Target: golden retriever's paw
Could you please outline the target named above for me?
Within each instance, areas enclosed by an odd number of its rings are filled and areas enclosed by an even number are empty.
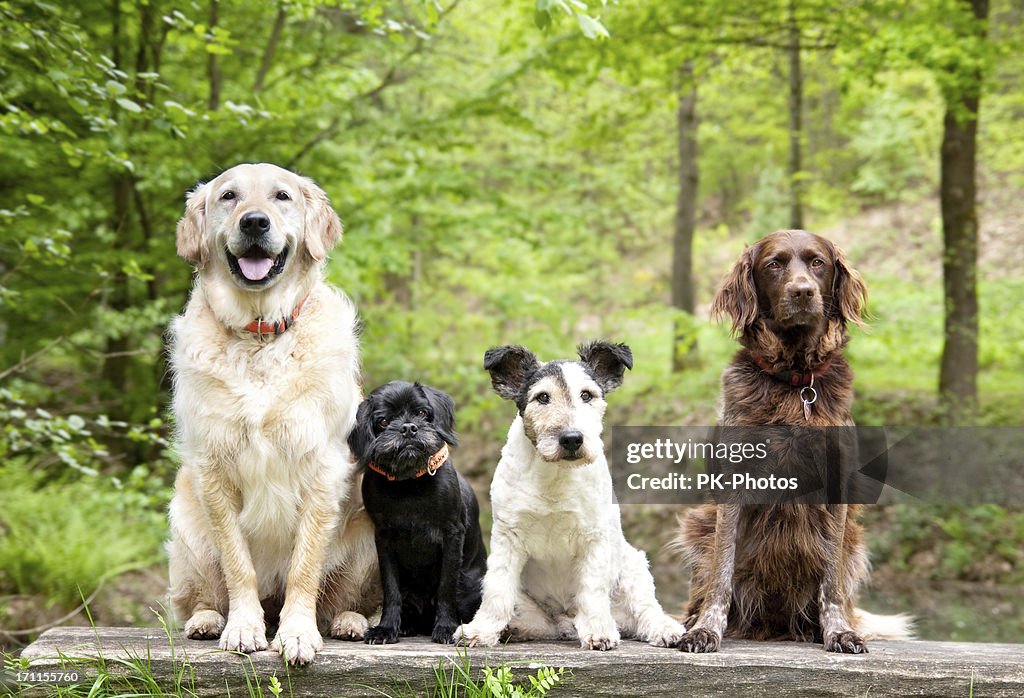
[[[495,630],[489,628],[482,624],[472,622],[458,627],[453,634],[453,643],[471,647],[476,646],[480,646],[493,647],[499,644],[501,629]]]
[[[336,639],[357,641],[365,638],[366,633],[369,628],[369,621],[361,614],[350,611],[346,611],[337,615],[332,622],[329,631],[329,636]]]
[[[667,616],[656,624],[648,639],[649,644],[656,647],[676,647],[686,632],[682,624]]]
[[[224,616],[215,610],[203,610],[195,613],[187,622],[184,629],[185,635],[188,639],[205,640],[211,640],[220,637],[226,623]]]
[[[824,642],[825,650],[831,652],[856,654],[869,653],[865,640],[855,632],[849,630],[836,633],[831,633],[826,637]]]
[[[685,652],[698,653],[709,653],[718,651],[721,640],[721,635],[713,631],[706,628],[694,628],[683,635],[678,644],[680,650]]]
[[[280,654],[289,665],[305,665],[312,661],[318,651],[323,650],[323,639],[318,629],[314,619],[303,617],[291,617],[282,621],[277,634],[270,648]]]
[[[262,619],[252,620],[237,620],[229,616],[228,620],[220,638],[219,647],[223,650],[249,653],[268,649],[268,644],[266,638],[265,625]]]

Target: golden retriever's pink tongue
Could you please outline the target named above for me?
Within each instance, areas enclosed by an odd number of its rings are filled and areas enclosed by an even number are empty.
[[[267,276],[273,264],[273,260],[268,258],[260,257],[238,257],[239,268],[247,280],[257,281],[261,280]]]

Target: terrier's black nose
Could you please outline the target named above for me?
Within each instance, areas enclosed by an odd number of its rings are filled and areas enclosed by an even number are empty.
[[[257,211],[251,211],[244,214],[241,218],[239,224],[241,231],[248,235],[259,235],[268,231],[271,224],[269,217],[265,213]]]
[[[401,435],[408,437],[415,436],[418,430],[417,426],[413,423],[405,423],[401,426],[400,431]]]
[[[559,443],[561,447],[567,451],[572,452],[578,451],[582,445],[584,440],[583,434],[579,431],[563,431],[559,436]]]

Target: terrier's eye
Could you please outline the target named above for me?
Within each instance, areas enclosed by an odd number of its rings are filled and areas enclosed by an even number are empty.
[[[286,192],[282,190],[276,193],[276,199],[286,201],[291,199],[290,195]]]
[[[386,418],[381,418],[377,420],[377,427],[382,430],[386,428],[391,421]]]
[[[825,265],[825,261],[820,258],[815,258],[811,264],[812,268],[820,268]]]
[[[429,414],[427,410],[421,407],[415,414],[416,417],[424,419],[428,418]]]
[[[535,399],[539,404],[546,405],[550,403],[550,394],[545,392],[541,392],[536,395]]]
[[[593,398],[593,394],[589,391],[585,390],[580,393],[581,400],[585,403],[589,403]]]
[[[236,198],[236,194],[234,191],[228,190],[221,195],[221,200],[232,200]]]

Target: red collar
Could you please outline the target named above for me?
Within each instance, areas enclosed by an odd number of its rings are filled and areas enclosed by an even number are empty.
[[[765,357],[759,353],[751,352],[751,357],[760,369],[780,381],[794,387],[800,387],[811,386],[816,378],[820,378],[830,369],[830,360],[825,362],[814,370],[804,371],[789,370],[775,371]]]
[[[278,335],[288,330],[298,317],[304,304],[308,299],[308,294],[293,310],[290,317],[286,317],[280,320],[271,322],[259,318],[244,326],[244,330],[260,335]]]
[[[443,444],[439,450],[429,458],[426,467],[417,471],[412,478],[418,478],[426,474],[432,476],[449,460],[449,452],[447,444]],[[367,466],[375,472],[386,477],[390,481],[396,481],[396,477],[371,461]]]

